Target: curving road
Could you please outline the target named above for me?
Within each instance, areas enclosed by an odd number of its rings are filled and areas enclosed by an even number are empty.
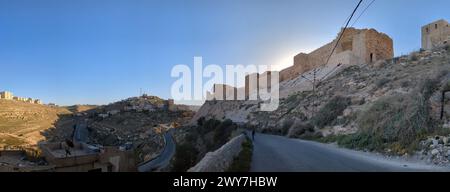
[[[294,139],[278,136],[261,134],[257,134],[255,137],[253,154],[251,168],[251,172],[342,172],[375,172],[380,171],[393,172],[416,171],[449,171],[448,168],[437,167],[422,164],[403,161],[396,161],[388,160],[383,157],[371,154],[338,148],[334,146],[330,145],[313,142]]]
[[[89,140],[89,132],[87,128],[87,123],[79,121],[76,122],[78,123],[76,123],[73,137],[73,141],[83,143],[87,143]]]
[[[167,166],[175,153],[176,147],[175,142],[170,131],[169,131],[164,134],[165,144],[165,146],[162,152],[159,156],[152,160],[143,163],[138,166],[138,171],[141,172],[149,172],[154,171]]]

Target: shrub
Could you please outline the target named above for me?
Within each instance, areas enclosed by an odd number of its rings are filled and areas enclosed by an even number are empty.
[[[441,82],[437,79],[425,79],[421,84],[419,87],[419,92],[425,100],[428,100],[435,91],[437,90],[440,83]]]
[[[173,171],[178,172],[184,172],[188,170],[190,168],[194,166],[197,160],[198,151],[196,149],[192,144],[188,143],[185,143],[181,144],[177,144],[176,152],[175,154],[173,166]]]
[[[213,142],[214,140],[213,150],[217,149],[227,142],[228,142],[229,139],[232,133],[238,127],[230,120],[225,120],[225,121],[221,123],[215,128],[214,127],[214,131]]]
[[[402,88],[406,88],[410,86],[411,84],[412,83],[408,80],[405,80],[401,82],[401,86]]]
[[[340,114],[341,116],[343,112],[351,103],[351,99],[346,97],[337,96],[332,99],[319,110],[317,114],[311,119],[311,123],[316,126],[320,128],[322,128],[325,126],[330,125]]]
[[[377,88],[381,88],[382,87],[390,81],[389,79],[385,78],[380,78],[382,79],[378,79],[375,83],[377,87]]]
[[[295,120],[293,119],[285,119],[282,123],[281,129],[282,127],[282,132],[286,134],[287,132],[288,134],[288,132],[294,123]]]
[[[419,60],[418,56],[414,53],[412,54],[410,59],[413,61],[418,61]]]
[[[384,143],[392,144],[396,143],[400,147],[409,151],[414,150],[419,139],[423,139],[426,134],[432,132],[434,127],[430,119],[428,100],[424,95],[426,94],[411,94],[409,95],[399,95],[383,98],[377,101],[366,111],[360,114],[357,120],[360,130],[360,132],[347,140],[345,140],[341,143],[350,147],[355,147],[359,148],[364,146],[368,149],[373,150],[381,150],[386,147]]]
[[[200,117],[197,121],[197,125],[199,126],[203,126],[205,121],[205,117]]]
[[[251,165],[252,160],[253,148],[252,142],[248,139],[242,143],[242,149],[240,153],[234,158],[233,162],[229,168],[228,168],[227,172],[246,172],[250,171]]]
[[[367,149],[372,151],[377,150],[383,148],[384,145],[383,141],[379,138],[366,133],[355,133],[357,134],[345,135],[339,136],[336,138],[338,145],[348,148],[357,149]]]
[[[291,138],[299,138],[303,135],[308,132],[314,132],[314,126],[308,123],[306,123],[299,121],[295,121],[295,123],[290,128],[287,136]]]
[[[201,123],[201,126],[198,126],[199,133],[203,135],[211,131],[212,131],[221,124],[221,121],[214,119],[208,119],[210,120],[205,120]]]
[[[450,91],[450,79],[443,87],[443,91]]]

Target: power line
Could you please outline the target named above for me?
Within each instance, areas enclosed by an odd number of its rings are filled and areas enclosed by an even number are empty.
[[[366,7],[359,15],[356,19],[352,24],[351,27],[353,27],[361,17],[368,9],[376,0],[372,0]],[[324,76],[320,79],[320,81],[324,80],[329,75],[333,72],[339,67],[342,65],[340,64],[339,64]]]
[[[363,0],[360,0],[356,7],[355,8],[350,16],[350,18],[347,22],[340,35],[335,45],[326,61],[325,65],[327,65],[330,59],[337,47],[346,30],[347,29],[350,22],[355,13],[361,4]]]
[[[354,15],[361,4],[363,0],[360,0],[356,7],[354,9],[347,21],[336,43],[327,59],[325,64],[321,66],[327,65],[331,57],[336,49],[348,26]],[[316,83],[317,69],[316,67],[313,71],[313,83],[312,81],[313,87],[313,113],[314,115],[316,110],[315,107],[315,101],[317,96],[316,93]]]
[[[351,26],[352,28],[360,18],[366,11],[375,1],[376,0],[372,0],[365,9],[364,9],[353,23]]]

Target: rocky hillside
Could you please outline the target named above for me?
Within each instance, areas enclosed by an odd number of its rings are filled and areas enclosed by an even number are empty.
[[[188,122],[195,113],[185,108],[170,104],[170,102],[154,96],[145,96],[135,97],[103,106],[100,106],[84,112],[81,118],[85,118],[88,122],[90,143],[108,146],[118,146],[135,150],[140,162],[152,159],[161,151],[164,146],[163,136],[163,132],[171,128],[175,128]]]
[[[446,134],[450,118],[450,104],[448,101],[449,95],[448,93],[446,99],[444,120],[440,120],[440,110],[443,90],[448,89],[450,78],[450,51],[448,47],[431,51],[422,51],[396,58],[371,64],[364,64],[349,66],[344,66],[318,83],[316,92],[311,92],[311,84],[308,85],[301,76],[288,82],[281,82],[280,87],[282,97],[280,107],[275,112],[260,112],[256,101],[208,101],[199,111],[194,119],[202,117],[228,118],[254,126],[260,131],[302,138],[320,138],[324,141],[338,141],[341,145],[352,148],[366,149],[399,154],[403,154],[420,149],[420,141],[437,134]],[[425,153],[429,154],[427,150],[424,149]]]
[[[65,107],[66,108],[73,113],[82,113],[88,111],[89,111],[96,108],[97,107],[99,106],[96,105],[75,105],[71,106]]]
[[[4,100],[0,99],[0,149],[5,148],[15,148],[25,146],[35,145],[40,141],[46,139],[41,133],[47,130],[54,128],[56,123],[63,123],[62,117],[71,113],[67,109],[55,107],[51,107],[44,105],[33,104],[9,100]]]

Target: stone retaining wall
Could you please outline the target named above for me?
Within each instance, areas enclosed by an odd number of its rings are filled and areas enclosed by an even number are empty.
[[[207,153],[203,159],[196,165],[188,170],[188,172],[224,172],[230,167],[233,162],[234,158],[239,154],[242,149],[242,143],[245,141],[246,137],[244,134],[241,135],[234,138],[217,150],[213,152]]]

